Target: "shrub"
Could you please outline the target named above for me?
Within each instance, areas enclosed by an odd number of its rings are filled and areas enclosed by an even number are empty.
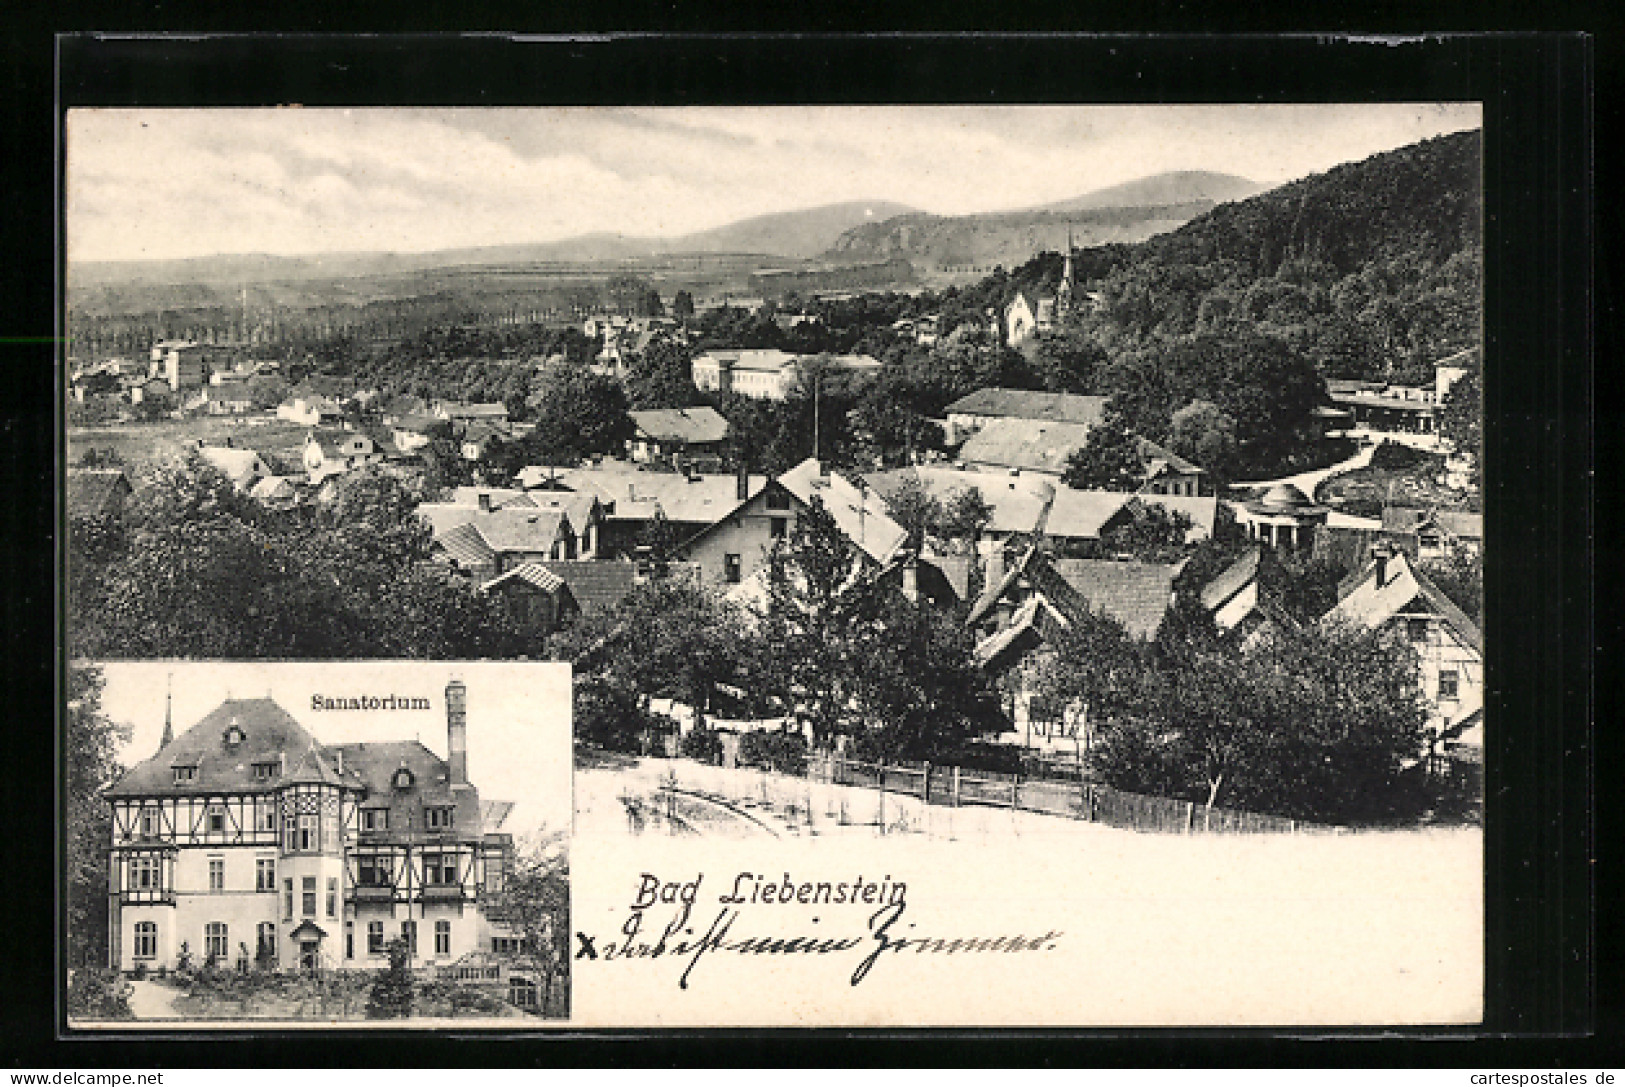
[[[131,1019],[135,1016],[128,1002],[134,988],[116,971],[106,970],[79,970],[72,975],[67,996],[69,1016],[91,1019]]]
[[[1398,442],[1384,439],[1373,451],[1370,463],[1373,468],[1388,470],[1401,470],[1410,468],[1434,458],[1435,455]]]
[[[133,970],[131,975],[133,979],[139,981],[146,980],[149,972],[146,962],[138,962]]]
[[[414,981],[408,965],[409,955],[405,942],[398,938],[388,943],[389,967],[380,974],[373,985],[366,1004],[366,1014],[369,1019],[407,1018],[411,1015],[416,994]]]
[[[683,736],[681,743],[681,755],[712,765],[720,764],[722,747],[720,738],[715,730],[704,728],[695,728]]]
[[[745,734],[741,739],[739,753],[739,763],[744,766],[762,766],[780,773],[805,777],[806,768],[807,745],[803,735],[795,732],[776,732],[758,731]]]

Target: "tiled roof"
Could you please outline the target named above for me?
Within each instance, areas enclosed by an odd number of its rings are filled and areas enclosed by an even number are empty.
[[[493,403],[471,402],[453,402],[439,401],[434,406],[434,411],[452,419],[506,419],[509,413],[505,404],[499,402]]]
[[[1145,504],[1158,506],[1171,513],[1183,513],[1193,524],[1188,534],[1187,539],[1211,538],[1217,516],[1218,500],[1216,496],[1180,496],[1151,493],[1140,493],[1134,497]]]
[[[249,492],[252,497],[261,501],[286,499],[294,497],[295,491],[287,477],[267,476],[256,482]]]
[[[471,486],[460,486],[453,489],[450,505],[479,508],[480,495],[489,495],[492,509],[514,507],[532,508],[538,506],[528,493],[522,490]]]
[[[1448,532],[1460,538],[1482,540],[1483,536],[1483,521],[1482,514],[1465,511],[1447,510],[1440,510],[1437,514],[1438,523]]]
[[[1071,423],[1088,427],[1100,423],[1107,397],[985,387],[959,399],[945,409],[946,414],[982,415],[1027,420]]]
[[[538,566],[561,579],[584,612],[615,606],[631,591],[636,582],[636,566],[631,562],[582,560],[571,562],[546,562],[526,564]]]
[[[1215,612],[1257,577],[1261,554],[1259,548],[1252,548],[1210,581],[1199,593],[1200,604],[1208,612]]]
[[[567,520],[563,512],[558,510],[505,509],[489,513],[478,512],[469,524],[476,529],[495,552],[547,552],[559,536],[561,527]]]
[[[416,740],[341,744],[325,749],[330,758],[341,753],[346,775],[358,781],[367,791],[361,806],[369,809],[386,808],[390,811],[388,822],[390,835],[424,831],[422,811],[424,807],[455,807],[451,837],[464,838],[482,833],[482,809],[476,788],[452,789],[447,762]],[[394,777],[401,767],[409,770],[412,781],[407,789],[396,788]]]
[[[119,469],[97,469],[73,468],[68,471],[67,505],[69,516],[94,516],[113,512],[122,498],[130,493],[132,488],[125,473]]]
[[[1406,534],[1420,532],[1429,522],[1453,536],[1470,539],[1482,539],[1482,515],[1464,511],[1420,509],[1388,506],[1382,509],[1382,526],[1385,531]]]
[[[554,593],[565,587],[564,580],[536,561],[524,563],[505,573],[480,585],[481,590],[487,592],[509,581],[522,581],[544,592]]]
[[[1048,536],[1067,539],[1097,539],[1105,525],[1113,519],[1134,496],[1125,492],[1085,491],[1058,485],[1043,531]]]
[[[1038,523],[1055,489],[1054,481],[1033,477],[1013,477],[1006,475],[970,471],[946,466],[925,465],[864,474],[864,481],[891,502],[910,481],[917,481],[930,495],[946,505],[955,495],[967,489],[976,491],[994,512],[986,530],[994,533],[1013,534],[1031,532]]]
[[[476,566],[492,564],[496,553],[477,530],[468,521],[461,521],[445,531],[435,533],[435,543],[444,550],[447,556],[460,566]]]
[[[1059,475],[1065,471],[1069,457],[1086,443],[1090,426],[1066,422],[1040,422],[1019,418],[998,418],[991,421],[964,443],[959,452],[960,459],[968,463],[1038,471]]]
[[[652,520],[658,510],[670,522],[697,525],[712,525],[740,506],[737,477],[730,474],[696,474],[689,476],[673,472],[642,471],[616,462],[587,468],[557,471],[558,483],[576,492],[595,494],[604,505],[615,504],[610,517],[616,520]],[[753,498],[766,487],[769,478],[764,475],[750,475],[747,481],[747,495]],[[534,496],[553,492],[531,491]]]
[[[877,492],[855,486],[838,473],[822,476],[820,462],[810,457],[780,477],[777,481],[805,504],[810,504],[816,496],[845,536],[872,559],[884,565],[907,539],[907,531],[889,516],[884,499]]]
[[[1179,474],[1203,474],[1203,469],[1168,449],[1146,438],[1137,437],[1137,449],[1146,462],[1146,474],[1148,479],[1157,475],[1160,467],[1165,466]]]
[[[595,494],[561,491],[530,491],[525,495],[536,508],[562,511],[573,529],[579,533],[584,532],[601,503]]]
[[[1053,562],[1056,572],[1077,591],[1090,609],[1116,619],[1122,623],[1131,637],[1147,639],[1155,638],[1172,602],[1173,581],[1184,564],[1159,564],[1080,559],[1058,559]]]
[[[714,408],[704,406],[692,408],[680,408],[633,411],[629,413],[639,431],[650,438],[659,441],[678,441],[686,443],[711,443],[725,440],[729,432],[729,423]]]
[[[799,356],[777,349],[719,349],[707,351],[698,356],[695,361],[705,359],[720,364],[729,364],[736,370],[747,370],[777,373],[788,363],[793,361]]]
[[[255,780],[253,767],[256,762],[280,762],[286,757],[285,771],[291,773],[313,752],[311,772],[318,773],[321,762],[317,741],[286,711],[270,699],[228,699],[152,756],[132,768],[106,792],[112,797],[176,793],[188,795],[224,792],[264,792],[276,787],[281,780]],[[181,783],[174,782],[175,766],[196,766],[194,779]],[[225,735],[234,723],[244,733],[242,742],[228,746]]]

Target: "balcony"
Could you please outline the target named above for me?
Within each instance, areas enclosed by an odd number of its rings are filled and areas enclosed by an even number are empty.
[[[175,902],[175,893],[172,889],[154,889],[124,890],[119,892],[118,897],[120,904],[128,906],[137,905],[162,905],[173,906]]]

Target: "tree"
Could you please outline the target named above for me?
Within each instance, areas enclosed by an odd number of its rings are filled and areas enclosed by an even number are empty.
[[[518,938],[517,963],[541,980],[541,999],[538,1012],[545,1016],[562,1016],[568,1013],[570,980],[569,957],[570,949],[569,872],[568,845],[563,832],[553,832],[534,840],[520,843],[491,906],[490,915]]]
[[[397,937],[386,944],[389,966],[379,974],[371,989],[365,1008],[367,1019],[405,1019],[411,1016],[416,994],[415,982],[409,965],[410,951],[404,939]]]
[[[1230,478],[1237,454],[1236,422],[1211,401],[1193,400],[1172,415],[1169,434],[1169,446],[1172,451],[1205,468],[1213,479],[1223,481]]]
[[[1122,418],[1109,411],[1103,421],[1090,429],[1084,446],[1073,453],[1069,459],[1062,480],[1065,485],[1082,490],[1136,491],[1142,483],[1146,469],[1145,458],[1139,447],[1139,439],[1128,428]]]
[[[1187,541],[1193,525],[1191,519],[1181,511],[1173,511],[1153,502],[1132,500],[1125,508],[1126,517],[1114,520],[1101,534],[1094,546],[1083,549],[1079,557],[1109,557],[1127,555],[1137,561],[1152,563],[1176,563],[1188,553]]]
[[[531,463],[571,466],[596,453],[611,454],[622,450],[635,431],[628,415],[626,395],[619,384],[611,378],[568,363],[554,363],[544,371],[528,401],[534,412],[534,429],[524,442]]]
[[[674,296],[671,309],[674,317],[685,320],[693,317],[695,308],[692,294],[686,290],[678,290]]]
[[[632,407],[639,409],[674,408],[689,407],[700,402],[699,392],[693,383],[691,358],[687,349],[676,341],[666,337],[651,341],[646,350],[632,359],[626,379],[626,388]]]
[[[979,489],[969,484],[952,493],[944,507],[939,526],[939,534],[946,540],[960,544],[968,551],[974,552],[982,533],[991,522],[995,511],[982,495]]]
[[[1473,369],[1452,384],[1445,396],[1439,421],[1440,433],[1457,453],[1477,463],[1480,458],[1483,413],[1482,390],[1479,372]]]
[[[1483,575],[1482,560],[1476,548],[1454,544],[1440,557],[1423,561],[1420,565],[1421,571],[1428,579],[1481,627],[1484,622],[1483,597]]]
[[[69,666],[64,743],[67,872],[66,881],[68,949],[75,968],[96,969],[108,963],[108,852],[112,837],[111,809],[101,794],[123,771],[117,760],[118,746],[129,739],[130,727],[112,722],[101,709],[101,698],[104,682],[100,668],[87,664],[73,664]]]
[[[911,475],[904,478],[896,489],[887,499],[887,508],[894,520],[909,533],[904,549],[916,553],[922,548],[927,537],[938,535],[943,515],[943,506],[916,476]]]

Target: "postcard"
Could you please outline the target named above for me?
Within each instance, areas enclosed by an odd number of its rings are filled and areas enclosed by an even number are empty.
[[[1484,1020],[1483,113],[1476,102],[1191,105],[70,109],[65,130],[69,871],[63,982],[70,1029],[257,1029],[265,1024],[512,1030],[627,1027],[1453,1027]]]

